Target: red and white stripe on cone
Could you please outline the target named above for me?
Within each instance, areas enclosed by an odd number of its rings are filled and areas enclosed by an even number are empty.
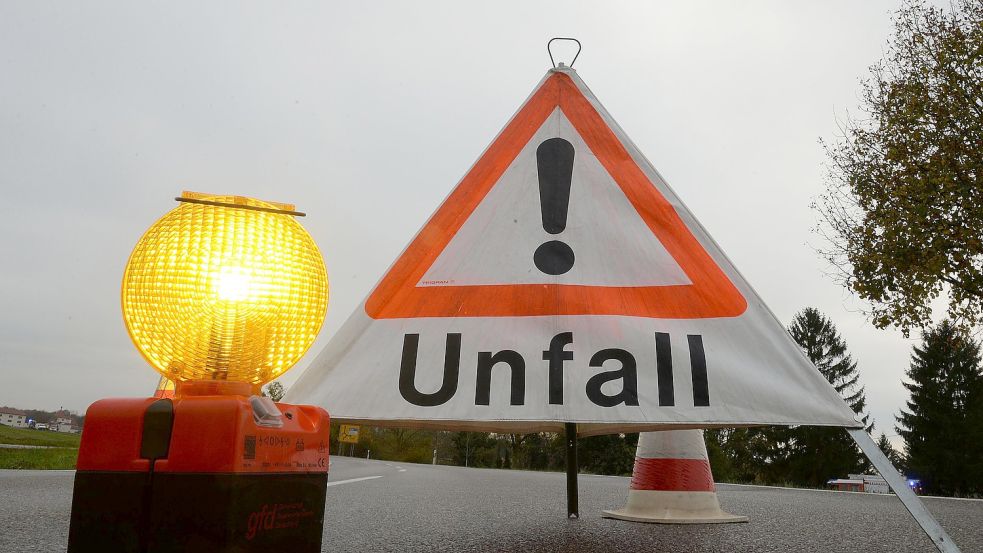
[[[684,524],[746,522],[748,518],[727,513],[721,510],[716,493],[702,430],[679,430],[640,433],[634,468],[626,508],[602,512],[604,517],[640,522]]]

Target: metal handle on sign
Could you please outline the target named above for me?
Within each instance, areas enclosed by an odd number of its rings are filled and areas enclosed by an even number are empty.
[[[548,41],[547,48],[553,68],[558,67],[555,61],[551,50],[551,46],[554,41],[572,41],[576,43],[578,47],[577,52],[572,60],[568,66],[572,68],[575,62],[581,51],[582,47],[580,41],[574,38],[564,37],[554,37]]]

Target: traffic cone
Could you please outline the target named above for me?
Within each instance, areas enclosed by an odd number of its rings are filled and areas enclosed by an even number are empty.
[[[626,507],[620,510],[603,511],[603,517],[639,522],[682,524],[748,522],[748,517],[732,515],[721,510],[716,493],[702,430],[680,430],[640,433],[637,452]]]
[[[168,398],[173,398],[175,395],[175,383],[164,376],[161,376],[154,394],[153,397],[161,399]]]

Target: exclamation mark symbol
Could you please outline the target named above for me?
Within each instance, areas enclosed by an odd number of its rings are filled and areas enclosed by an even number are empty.
[[[572,178],[574,155],[574,146],[569,142],[561,138],[552,138],[543,142],[537,149],[537,158],[540,198],[543,227],[546,232],[555,235],[563,232],[566,226]],[[560,240],[551,240],[538,247],[534,254],[535,265],[544,273],[552,275],[562,275],[572,268],[575,258],[574,253],[570,246]]]

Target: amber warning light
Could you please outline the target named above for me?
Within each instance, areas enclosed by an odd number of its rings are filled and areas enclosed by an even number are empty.
[[[329,417],[320,407],[276,403],[259,394],[261,385],[282,375],[303,357],[321,330],[328,303],[328,278],[319,248],[295,218],[305,215],[290,205],[237,196],[183,192],[177,206],[152,225],[138,241],[125,268],[121,294],[123,318],[133,343],[151,366],[175,385],[174,397],[97,400],[87,411],[76,473],[68,551],[264,551],[287,548],[297,552],[320,551],[328,462]],[[263,533],[256,530],[257,513],[263,513]],[[116,531],[106,534],[107,520]]]
[[[234,196],[214,196],[186,192],[178,199],[181,203],[147,230],[132,252],[123,277],[122,292],[123,317],[134,344],[150,364],[165,377],[180,384],[195,381],[229,381],[247,383],[255,388],[283,374],[305,354],[321,328],[328,302],[328,280],[322,257],[312,238],[296,220],[293,206]]]

